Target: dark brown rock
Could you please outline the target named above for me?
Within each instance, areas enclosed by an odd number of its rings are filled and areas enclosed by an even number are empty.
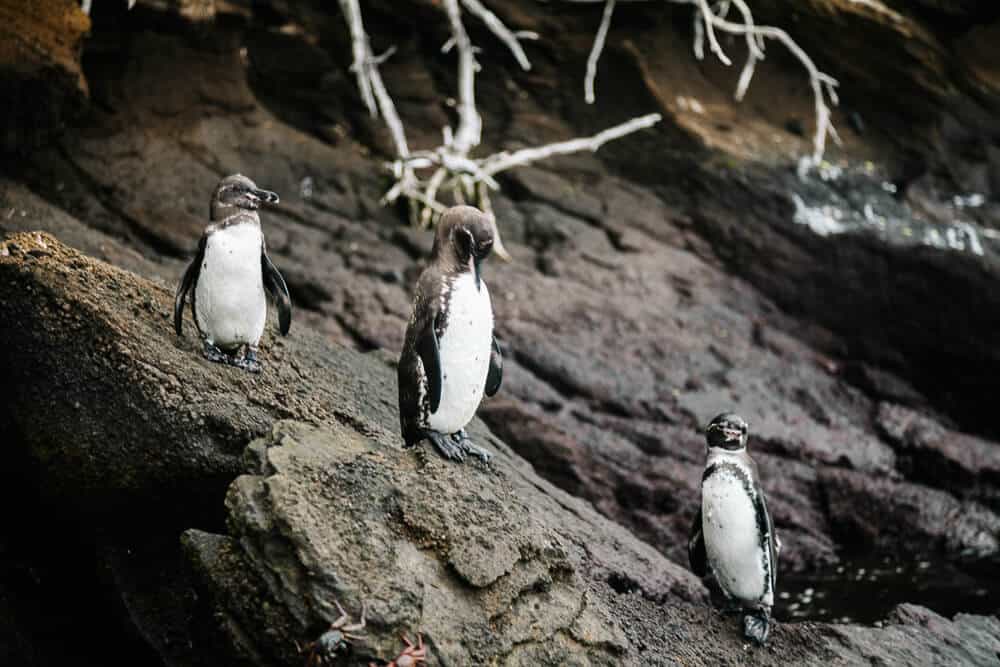
[[[500,579],[490,580],[476,546],[451,549],[465,533],[432,513],[410,521],[421,530],[445,530],[448,553],[431,549],[392,516],[382,525],[357,498],[426,503],[417,466],[454,473],[398,451],[391,372],[430,235],[401,226],[402,215],[377,203],[387,187],[385,130],[361,108],[351,73],[347,32],[335,3],[214,3],[218,18],[193,29],[162,14],[193,3],[154,1],[128,15],[128,31],[98,21],[84,61],[94,104],[69,133],[10,166],[0,188],[0,231],[46,230],[87,253],[150,278],[155,286],[57,249],[48,254],[31,236],[8,247],[7,278],[21,286],[38,269],[37,300],[24,300],[22,287],[0,293],[19,327],[3,328],[0,359],[11,372],[3,435],[40,468],[42,494],[122,533],[92,548],[116,575],[109,585],[151,647],[173,664],[292,661],[293,642],[313,639],[329,618],[328,583],[355,609],[368,584],[347,559],[362,538],[354,524],[370,526],[375,549],[418,551],[445,589],[473,596],[505,623],[496,642],[455,629],[462,643],[434,636],[433,650],[464,658],[476,651],[536,665],[586,654],[591,660],[721,662],[743,659],[731,625],[711,614],[693,591],[632,571],[680,573],[705,450],[699,427],[718,411],[735,407],[751,422],[751,445],[782,541],[781,571],[823,566],[860,541],[890,555],[922,542],[951,560],[993,526],[996,509],[990,419],[998,371],[993,347],[996,246],[983,234],[983,255],[922,245],[925,232],[945,233],[955,218],[987,224],[989,206],[957,209],[950,198],[992,178],[995,114],[990,109],[989,28],[984,25],[953,46],[949,31],[990,17],[988,8],[962,9],[941,25],[935,3],[885,2],[905,20],[847,2],[761,3],[753,8],[789,31],[840,82],[845,108],[834,113],[846,145],[829,151],[829,161],[849,166],[840,179],[799,181],[789,165],[808,148],[813,110],[801,68],[772,43],[743,105],[730,100],[738,70],[690,57],[690,8],[620,3],[599,73],[597,104],[583,105],[578,84],[600,15],[598,4],[489,2],[513,28],[539,30],[544,39],[526,45],[534,67],[524,74],[482,25],[469,21],[483,69],[477,80],[486,151],[568,139],[656,109],[667,119],[655,129],[584,155],[565,157],[504,175],[494,204],[516,264],[485,267],[507,362],[503,392],[481,410],[510,466],[472,490],[459,478],[471,514],[545,506],[544,521],[570,527],[564,555],[525,553],[536,582],[566,569],[555,590],[567,600],[586,590],[603,622],[622,631],[611,643],[589,643],[544,599],[549,640],[512,644],[530,610],[489,607],[511,596]],[[170,296],[205,222],[206,187],[236,170],[281,193],[282,205],[262,214],[270,251],[291,286],[296,311],[291,339],[266,339],[266,376],[254,379],[200,362],[192,331],[178,344],[167,333]],[[447,36],[437,2],[367,3],[365,21],[377,49],[400,48],[382,67],[416,149],[438,144],[441,124],[454,123],[452,61],[438,52]],[[914,650],[977,625],[963,617],[917,639],[917,619],[889,632],[781,624],[772,651],[753,653],[753,661],[798,663]],[[299,435],[279,447],[303,460],[245,467],[241,450],[279,421]],[[848,235],[822,238],[795,219],[794,195],[810,207],[836,206],[854,225]],[[494,541],[502,565],[537,525],[518,515]],[[352,529],[322,539],[323,555],[303,531],[346,513]],[[184,554],[132,533],[139,524],[174,540],[184,531]],[[371,650],[388,657],[396,628],[377,624]],[[958,662],[989,654],[987,639],[975,647],[941,649]],[[259,491],[277,483],[291,490],[275,504]],[[364,444],[329,459],[330,440]],[[417,616],[412,598],[391,607],[399,618]],[[412,591],[391,563],[385,585]],[[788,118],[803,119],[804,138],[783,131]],[[874,232],[865,207],[894,224]],[[330,346],[330,342],[379,353],[361,357]],[[864,135],[847,129],[851,113],[863,119]],[[883,635],[910,645],[874,649]],[[373,488],[359,491],[360,471],[372,474]],[[521,470],[527,459],[544,482]],[[282,533],[286,515],[300,530]],[[738,60],[738,40],[723,45]]]
[[[911,483],[897,482],[847,470],[828,470],[820,474],[820,481],[831,526],[839,541],[853,549],[899,550],[911,554],[948,554],[952,556],[993,556],[1000,551],[1000,517],[982,505],[969,501],[961,501],[946,492]]]
[[[1000,506],[997,489],[1000,478],[1000,448],[995,443],[950,430],[930,417],[900,406],[884,403],[879,406],[877,421],[880,428],[896,449],[901,470],[910,478],[948,490],[960,498],[977,500],[997,510]]]
[[[5,0],[0,5],[0,96],[6,101],[0,116],[0,152],[29,152],[49,139],[83,103],[88,93],[88,84],[83,74],[80,59],[84,38],[92,25],[75,0],[41,0],[29,3]]]
[[[182,547],[192,569],[160,568],[157,587],[139,592],[131,578],[141,572],[124,552],[107,551],[135,620],[151,638],[165,618],[173,616],[173,643],[152,642],[176,664],[298,664],[297,645],[316,637],[337,614],[334,599],[355,612],[363,601],[368,604],[368,639],[353,646],[355,659],[387,659],[398,651],[397,632],[422,632],[434,659],[462,664],[498,660],[508,664],[643,664],[681,659],[690,664],[714,664],[744,650],[732,624],[704,607],[704,590],[694,577],[579,500],[550,485],[477,422],[471,435],[499,452],[492,466],[449,464],[423,449],[403,450],[395,433],[391,368],[378,358],[327,346],[305,331],[285,348],[268,350],[269,371],[244,390],[269,420],[263,436],[235,455],[234,470],[246,471],[230,485],[225,504],[228,535],[190,529],[171,548],[154,532],[161,559]],[[145,393],[153,370],[171,362],[184,377],[200,380],[189,391],[212,387],[217,398],[249,381],[245,373],[202,361],[191,347],[171,345],[172,332],[157,310],[144,305],[169,299],[164,288],[80,255],[46,234],[28,233],[9,237],[0,256],[0,283],[6,296],[1,349],[15,349],[10,335],[28,323],[16,341],[20,363],[70,357],[91,377],[85,389],[56,382],[50,403],[18,403],[19,422],[46,413],[54,426],[44,432],[53,439],[72,403],[105,383],[137,387],[131,402],[105,404],[102,436],[107,443],[128,433],[132,450],[105,447],[102,485],[91,469],[70,463],[93,449],[91,426],[57,439],[73,445],[60,456],[45,458],[36,422],[13,442],[41,461],[43,479],[64,484],[55,497],[75,514],[85,514],[97,501],[91,495],[140,502],[147,516],[193,517],[196,510],[175,493],[189,494],[193,486],[174,484],[176,460],[157,466],[156,447],[188,434],[188,475],[219,476],[209,439],[242,430],[246,405],[218,413],[207,433],[201,424],[168,420],[179,411],[172,391]],[[835,654],[860,659],[853,641],[828,641],[831,631],[849,636],[853,629],[801,624],[775,627],[770,648],[751,653],[753,664],[819,664]],[[61,346],[63,309],[49,307],[53,301],[88,309],[88,328],[74,329],[77,341],[104,342],[113,353],[93,363]],[[303,377],[287,375],[283,368],[310,370],[310,394],[335,411],[310,413],[296,398],[278,406],[270,398],[294,396]],[[999,631],[971,617],[985,631],[960,651],[981,651],[1000,641]],[[887,656],[905,655],[912,647],[883,642],[878,634],[854,631]],[[134,427],[146,413],[171,426],[155,435]],[[103,532],[120,528],[121,515],[97,523]],[[151,555],[133,532],[130,553]],[[935,632],[964,632],[942,618]],[[149,502],[153,496],[177,505],[166,511]],[[296,413],[317,423],[273,419]],[[129,342],[139,333],[146,344],[130,350]],[[160,609],[150,607],[151,595],[159,595]]]

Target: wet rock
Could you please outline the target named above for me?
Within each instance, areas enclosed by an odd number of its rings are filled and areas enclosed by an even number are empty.
[[[829,635],[836,640],[834,651],[840,658],[850,660],[847,656],[854,652],[865,656],[866,661],[912,664],[921,664],[931,659],[942,664],[989,664],[995,660],[1000,647],[996,635],[1000,622],[996,617],[959,614],[949,620],[923,607],[905,604],[899,606],[887,624],[880,628],[840,625],[831,626]],[[880,643],[888,637],[898,649],[890,655]],[[838,644],[849,654],[841,653]]]
[[[995,511],[1000,509],[1000,448],[995,443],[950,430],[932,418],[901,406],[883,403],[878,408],[877,424],[893,445],[899,456],[899,465],[907,477],[948,491],[960,498],[977,500],[991,507]]]
[[[857,550],[898,550],[909,554],[940,553],[955,556],[987,557],[996,554],[1000,548],[1000,517],[983,505],[972,501],[962,501],[946,492],[911,483],[894,481],[847,470],[824,470],[819,477],[830,523],[838,540],[847,547]]]

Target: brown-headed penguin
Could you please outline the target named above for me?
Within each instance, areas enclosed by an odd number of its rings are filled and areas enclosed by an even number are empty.
[[[187,293],[193,289],[191,301],[192,316],[203,340],[205,357],[211,361],[230,364],[252,372],[260,372],[261,365],[257,358],[257,347],[265,326],[267,309],[265,290],[270,293],[277,303],[280,332],[284,335],[288,333],[291,317],[290,297],[284,280],[268,256],[257,210],[262,203],[276,204],[279,199],[275,193],[260,189],[247,177],[237,174],[222,179],[214,191],[210,206],[210,223],[203,234],[195,257],[187,269],[175,295],[174,320],[177,336],[182,334],[183,307]]]
[[[464,429],[474,416],[483,396],[493,396],[499,389],[502,377],[502,356],[494,334],[493,312],[489,292],[481,276],[480,264],[491,252],[494,242],[492,226],[484,213],[471,206],[457,206],[446,210],[438,224],[430,262],[417,282],[412,316],[408,325],[398,367],[399,408],[402,433],[406,446],[413,446],[425,439],[430,440],[444,458],[461,461],[470,453],[488,462],[490,454],[472,443]]]

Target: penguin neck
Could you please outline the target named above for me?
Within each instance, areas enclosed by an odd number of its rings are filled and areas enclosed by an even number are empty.
[[[471,274],[475,277],[478,288],[481,279],[478,263],[473,259],[466,263],[461,262],[456,256],[454,252],[441,252],[436,247],[432,257],[432,262],[435,264],[442,275],[457,278],[464,274]]]
[[[752,462],[745,447],[737,450],[727,450],[723,448],[714,447],[709,449],[706,467],[716,463],[728,462],[746,465]]]
[[[236,209],[224,214],[225,209],[222,211],[213,210],[212,222],[210,228],[215,231],[242,224],[260,225],[260,219],[257,212],[243,209]]]

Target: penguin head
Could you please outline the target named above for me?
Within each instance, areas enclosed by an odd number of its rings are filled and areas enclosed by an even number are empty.
[[[732,451],[745,450],[748,436],[748,426],[745,420],[735,413],[722,413],[711,420],[706,429],[706,437],[709,449],[718,448]]]
[[[211,220],[215,221],[223,219],[241,210],[256,211],[262,202],[273,204],[278,203],[279,198],[276,193],[258,188],[254,182],[248,178],[239,174],[235,174],[222,179],[217,186],[213,195],[210,208]]]
[[[494,242],[493,227],[490,220],[485,213],[472,206],[454,206],[444,212],[438,224],[432,254],[433,258],[444,258],[454,261],[461,268],[467,267],[475,272],[478,280],[480,262],[491,254]]]

